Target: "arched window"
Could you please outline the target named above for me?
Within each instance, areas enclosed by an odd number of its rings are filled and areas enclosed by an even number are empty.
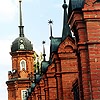
[[[26,90],[21,90],[21,94],[22,100],[26,100],[27,94],[28,96],[28,91]]]
[[[24,49],[24,44],[20,44],[20,49]]]
[[[26,61],[25,60],[21,60],[20,63],[20,70],[24,70],[22,69],[26,70]]]

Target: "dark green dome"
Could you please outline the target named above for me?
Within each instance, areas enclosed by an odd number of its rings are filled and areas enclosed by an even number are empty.
[[[23,30],[24,26],[22,24],[22,17],[21,6],[21,2],[23,1],[20,0],[19,3],[20,10],[19,8],[20,12],[20,20],[19,33],[19,37],[15,39],[12,43],[11,48],[11,52],[22,51],[33,51],[33,47],[31,43],[32,42],[28,40],[24,35],[24,28]]]
[[[15,39],[13,43],[12,41],[11,52],[21,51],[19,50],[23,51],[21,50],[26,51],[32,51],[33,49],[33,45],[31,44],[31,40],[30,42],[26,37],[19,37]]]

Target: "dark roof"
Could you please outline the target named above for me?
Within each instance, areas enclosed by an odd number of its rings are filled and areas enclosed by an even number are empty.
[[[69,6],[68,10],[69,14],[70,15],[73,10],[83,8],[85,3],[85,0],[70,0],[69,2]]]
[[[32,92],[31,86],[28,90],[28,96],[30,96]]]
[[[68,36],[72,37],[71,31],[69,26],[68,21],[67,8],[67,4],[65,2],[62,7],[63,7],[64,11],[63,26],[62,35],[62,41],[66,39]]]
[[[41,75],[40,74],[36,74],[36,82],[34,83],[39,83],[41,79]]]
[[[33,83],[31,84],[31,88],[33,91],[36,85],[35,84],[35,83]]]
[[[15,39],[12,43],[11,48],[11,52],[15,52],[20,50],[27,51],[33,50],[33,47],[30,41],[25,37],[19,37]]]
[[[70,0],[69,7],[70,9],[70,6],[72,10],[75,9],[79,8],[83,8],[84,6],[84,0]]]
[[[61,42],[62,39],[60,38],[56,38],[52,37],[51,40],[51,44],[50,51],[51,53],[56,52],[57,52],[58,47]]]
[[[42,73],[45,73],[47,70],[49,63],[49,61],[42,61],[41,65]]]
[[[100,2],[100,0],[97,0],[95,1]]]

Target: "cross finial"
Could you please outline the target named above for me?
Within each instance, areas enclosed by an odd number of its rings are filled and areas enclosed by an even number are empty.
[[[45,56],[46,56],[45,51],[45,46],[44,48],[45,41],[42,42],[43,46],[43,55],[44,59],[42,60],[46,61]]]
[[[48,22],[50,26],[50,40],[53,36],[52,35],[52,25],[50,25],[54,23],[53,22],[50,18],[50,20],[48,20]]]
[[[22,10],[21,12],[22,8],[21,10],[21,4],[22,0],[19,0],[19,17],[20,21],[19,30],[20,34],[19,35],[20,37],[24,37],[24,29],[23,31],[24,26],[22,24]]]
[[[66,0],[64,0],[64,3],[66,3]]]
[[[71,32],[69,27],[68,20],[67,9],[68,7],[66,3],[66,0],[64,0],[64,2],[63,6],[62,6],[64,10],[64,14],[63,25],[62,38],[62,42],[67,36],[71,36]]]
[[[49,20],[48,21],[49,24],[53,24],[53,22],[51,19]]]

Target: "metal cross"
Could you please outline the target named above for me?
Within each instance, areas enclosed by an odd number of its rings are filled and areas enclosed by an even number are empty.
[[[49,24],[53,24],[53,22],[51,19],[49,20],[48,21]]]

